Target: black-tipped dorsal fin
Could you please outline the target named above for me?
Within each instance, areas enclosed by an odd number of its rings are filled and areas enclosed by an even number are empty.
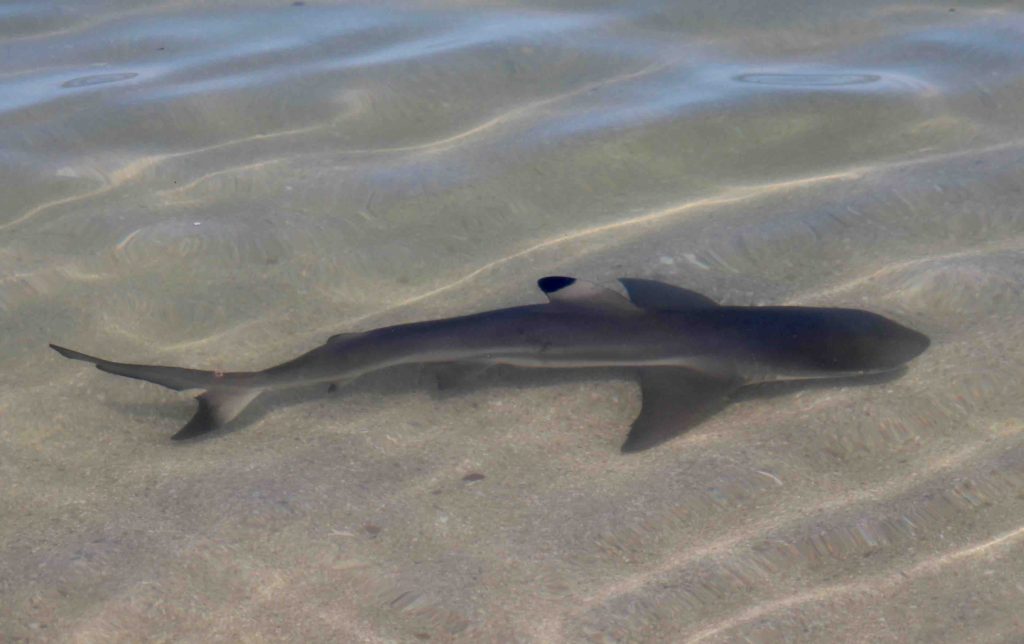
[[[558,276],[548,276],[538,280],[538,286],[547,296],[551,303],[619,311],[638,312],[637,307],[626,298],[616,292],[593,283],[570,277]]]
[[[645,309],[681,311],[714,307],[719,306],[716,302],[702,294],[658,281],[636,278],[620,278],[619,282],[625,287],[630,299],[635,305]]]
[[[641,380],[642,408],[621,448],[622,452],[637,452],[653,447],[675,437],[706,418],[725,405],[727,396],[740,386],[741,382],[736,378],[725,376],[715,376],[687,369],[670,367],[642,369]]]

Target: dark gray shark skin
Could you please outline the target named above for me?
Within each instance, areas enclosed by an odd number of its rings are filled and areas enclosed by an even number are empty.
[[[732,392],[745,385],[778,380],[838,377],[872,374],[898,368],[928,349],[929,337],[879,315],[858,309],[775,306],[755,307],[721,306],[701,294],[651,280],[621,278],[629,299],[614,291],[569,277],[544,277],[537,283],[550,302],[488,311],[464,316],[378,328],[368,332],[334,335],[323,345],[285,363],[257,372],[225,372],[111,362],[50,344],[62,356],[95,364],[102,371],[152,382],[176,390],[202,390],[194,417],[172,437],[180,440],[204,434],[231,421],[264,390],[321,382],[340,383],[386,367],[414,363],[438,363],[484,367],[497,364],[534,368],[629,367],[639,371],[643,405],[621,450],[626,453],[643,450],[671,439],[723,406]]]

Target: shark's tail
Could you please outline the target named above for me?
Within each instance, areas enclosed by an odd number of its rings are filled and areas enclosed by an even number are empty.
[[[175,440],[182,440],[201,435],[220,427],[237,417],[262,391],[261,389],[210,389],[196,397],[198,404],[197,410],[188,423],[171,437]]]
[[[262,392],[262,388],[246,387],[238,382],[245,374],[236,374],[152,365],[143,365],[113,362],[51,344],[51,348],[67,358],[92,363],[100,370],[122,376],[151,382],[177,391],[192,390],[206,390],[197,396],[198,408],[193,417],[172,438],[176,440],[186,439],[206,433],[227,423],[236,417]]]

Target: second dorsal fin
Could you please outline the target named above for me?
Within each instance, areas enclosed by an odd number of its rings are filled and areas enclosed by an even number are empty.
[[[639,310],[635,305],[626,298],[614,291],[593,283],[570,277],[560,276],[548,276],[538,280],[538,286],[553,304],[558,304],[619,311],[626,312],[635,312]]]

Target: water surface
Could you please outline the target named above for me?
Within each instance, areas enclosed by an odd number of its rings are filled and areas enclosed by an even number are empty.
[[[100,641],[284,639],[318,641],[1009,641],[1024,633],[1024,406],[1024,288],[1024,16],[1013,3],[701,3],[542,3],[82,2],[10,2],[0,9],[0,385],[0,639]],[[567,273],[608,284],[623,275],[663,279],[732,304],[805,304],[870,308],[929,334],[934,345],[899,380],[746,397],[682,438],[628,458],[617,451],[640,404],[635,382],[625,374],[496,373],[457,393],[440,395],[413,369],[380,374],[334,395],[304,390],[264,397],[233,430],[184,446],[167,440],[193,411],[187,397],[64,361],[45,347],[51,341],[117,359],[231,369],[263,368],[311,348],[336,332],[537,301],[536,278]]]

